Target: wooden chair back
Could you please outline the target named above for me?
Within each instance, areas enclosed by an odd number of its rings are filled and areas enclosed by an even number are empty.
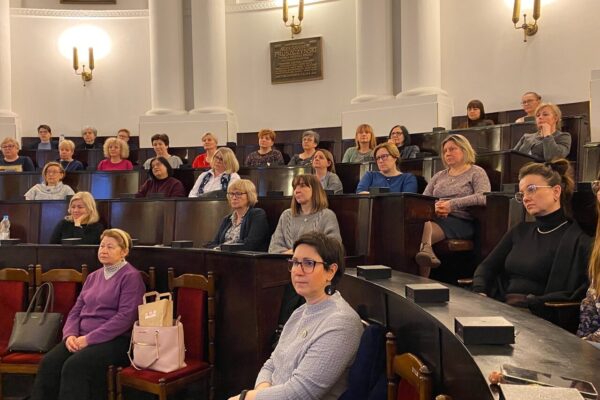
[[[34,281],[33,266],[29,266],[28,270],[20,268],[5,268],[0,270],[0,351],[4,352],[9,340],[12,330],[13,320],[16,312],[23,311],[33,295]]]
[[[402,399],[409,400],[430,400],[432,397],[432,385],[431,372],[427,366],[413,354],[409,353],[405,353],[400,355],[396,355],[396,338],[394,334],[390,332],[386,335],[386,370],[388,381],[388,392],[387,400],[396,400],[399,392],[403,393]],[[396,383],[398,376],[400,379],[400,384]]]
[[[88,274],[88,269],[87,265],[83,264],[80,272],[76,269],[55,268],[43,272],[42,266],[38,264],[35,268],[35,276],[36,288],[47,282],[51,282],[54,287],[54,311],[62,313],[65,316],[64,321],[75,303],[80,289],[87,278]]]

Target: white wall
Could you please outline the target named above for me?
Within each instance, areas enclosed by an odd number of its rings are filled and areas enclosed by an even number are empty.
[[[455,114],[464,114],[467,102],[475,98],[482,100],[487,111],[495,111],[520,108],[520,96],[524,91],[531,90],[539,92],[545,100],[557,103],[579,102],[589,100],[591,70],[600,69],[600,53],[597,49],[600,37],[597,19],[600,14],[600,0],[557,0],[542,7],[538,33],[523,44],[523,30],[515,30],[511,21],[512,10],[504,0],[442,0],[442,87],[454,98]]]
[[[54,134],[77,135],[83,125],[92,125],[98,128],[99,135],[113,135],[118,128],[126,127],[137,135],[139,119],[150,107],[150,82],[148,16],[82,19],[70,17],[48,17],[13,13],[11,23],[13,111],[18,114],[22,122],[21,136],[36,136],[36,126],[42,123],[51,125]],[[81,78],[75,75],[72,66],[72,61],[65,58],[58,51],[57,39],[64,30],[83,22],[95,25],[105,30],[111,38],[112,50],[107,57],[96,61],[93,80],[83,87]]]
[[[299,129],[317,127],[341,126],[341,111],[356,94],[355,76],[356,72],[355,50],[356,36],[355,0],[340,0],[306,5],[301,38],[323,36],[323,80],[275,85],[271,85],[269,42],[290,40],[290,29],[283,26],[281,8],[247,12],[229,12],[226,17],[227,33],[228,92],[230,108],[236,113],[240,132],[256,131],[267,126],[274,129]],[[290,17],[295,9],[290,9]]]

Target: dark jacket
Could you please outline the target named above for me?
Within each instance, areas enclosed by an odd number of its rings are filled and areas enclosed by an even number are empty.
[[[38,146],[40,143],[40,141],[38,141],[33,143],[28,146],[27,150],[38,150]],[[50,142],[51,146],[51,150],[58,150],[58,140],[51,140]]]
[[[240,230],[240,236],[239,243],[244,245],[242,250],[253,251],[267,251],[270,240],[270,230],[266,214],[264,210],[260,208],[249,208],[242,222]],[[211,242],[207,243],[204,247],[213,248],[222,244],[225,240],[225,234],[232,224],[231,219],[231,214],[228,214],[223,220],[215,237]]]
[[[62,239],[75,238],[81,238],[82,240],[81,244],[88,244],[92,245],[100,243],[100,237],[104,229],[103,225],[99,222],[88,224],[84,224],[79,227],[75,227],[74,222],[63,219],[55,227],[50,239],[50,244],[61,244]]]

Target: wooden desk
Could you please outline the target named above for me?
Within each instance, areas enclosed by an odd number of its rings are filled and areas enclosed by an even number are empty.
[[[492,191],[502,191],[502,184],[515,183],[519,183],[518,174],[522,166],[535,160],[532,156],[511,150],[500,151],[484,153],[477,155],[476,165],[482,167],[486,172],[490,180]]]
[[[493,394],[487,382],[487,377],[491,371],[499,371],[502,364],[507,363],[563,376],[569,376],[590,381],[599,389],[600,377],[597,372],[600,367],[600,352],[591,345],[562,329],[548,322],[521,310],[450,285],[450,301],[446,304],[416,304],[405,298],[405,285],[413,283],[430,283],[428,279],[393,271],[391,279],[370,281],[355,277],[355,271],[349,270],[340,283],[339,289],[345,299],[364,317],[371,317],[387,325],[398,336],[398,352],[412,351],[431,368],[435,391],[445,393],[456,399],[467,400],[498,399],[497,395]],[[454,318],[458,316],[502,316],[515,325],[516,341],[515,345],[464,345],[454,334]]]
[[[252,181],[255,185],[259,196],[266,196],[269,191],[281,191],[286,196],[291,196],[293,192],[292,183],[295,176],[302,174],[312,174],[312,166],[273,166],[271,167],[243,167],[237,172],[241,177]]]

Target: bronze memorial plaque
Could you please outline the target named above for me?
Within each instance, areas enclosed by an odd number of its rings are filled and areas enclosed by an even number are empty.
[[[322,37],[311,37],[313,38],[297,39],[270,43],[271,69],[271,78],[272,84],[277,84],[304,81],[323,79],[322,64]]]

